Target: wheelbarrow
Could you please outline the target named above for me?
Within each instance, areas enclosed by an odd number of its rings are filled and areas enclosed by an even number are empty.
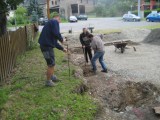
[[[118,48],[121,52],[122,53],[124,53],[126,45],[129,43],[125,42],[121,42],[123,41],[119,42],[113,42],[113,44],[115,47],[115,52],[116,52]]]
[[[115,52],[116,52],[118,48],[121,52],[122,53],[124,53],[126,46],[127,45],[131,45],[132,42],[132,44],[134,43],[130,40],[119,40],[121,41],[116,41],[108,42],[104,43],[105,46],[109,46],[114,45],[115,47]],[[136,51],[136,48],[133,46],[134,51]]]

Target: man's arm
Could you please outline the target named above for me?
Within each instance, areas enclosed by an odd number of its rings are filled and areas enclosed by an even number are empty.
[[[82,45],[83,46],[84,46],[84,42],[82,36],[82,35],[81,33],[79,38]]]
[[[52,29],[52,33],[56,39],[57,39],[61,42],[63,42],[63,37],[61,36],[60,29],[58,21],[54,20],[53,22],[52,20],[52,27],[53,25]]]
[[[64,50],[63,46],[61,46],[58,42],[58,40],[55,45],[56,48],[63,51]]]

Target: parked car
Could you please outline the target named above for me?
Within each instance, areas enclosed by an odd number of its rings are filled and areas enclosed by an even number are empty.
[[[80,15],[76,18],[79,20],[87,20],[88,18],[88,16],[86,15]]]
[[[140,17],[134,14],[124,14],[123,16],[123,20],[126,21],[134,21],[132,22],[140,21],[142,19]]]
[[[146,17],[146,21],[149,22],[160,22],[160,13],[151,13]]]
[[[78,20],[76,16],[70,16],[69,18],[69,22],[77,22]]]
[[[46,25],[44,24],[48,22],[48,18],[39,18],[39,22],[38,20],[39,25]]]

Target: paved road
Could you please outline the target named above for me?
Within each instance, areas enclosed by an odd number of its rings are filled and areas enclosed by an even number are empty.
[[[117,18],[90,18],[86,21],[79,21],[76,23],[61,23],[60,26],[61,32],[67,32],[72,28],[73,31],[76,32],[81,31],[83,27],[85,27],[94,26],[96,30],[111,29],[120,29],[140,27],[146,26],[150,26],[155,25],[160,23],[152,22],[148,22],[144,21],[138,22],[124,22],[120,19],[122,18],[115,17]],[[40,26],[40,31],[42,28],[42,26]]]

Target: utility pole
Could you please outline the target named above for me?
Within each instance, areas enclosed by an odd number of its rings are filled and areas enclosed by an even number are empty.
[[[49,3],[49,0],[47,0],[47,16],[49,20],[50,18],[50,12],[49,5],[50,7]]]
[[[138,16],[141,17],[140,8],[141,4],[141,0],[138,0]]]

